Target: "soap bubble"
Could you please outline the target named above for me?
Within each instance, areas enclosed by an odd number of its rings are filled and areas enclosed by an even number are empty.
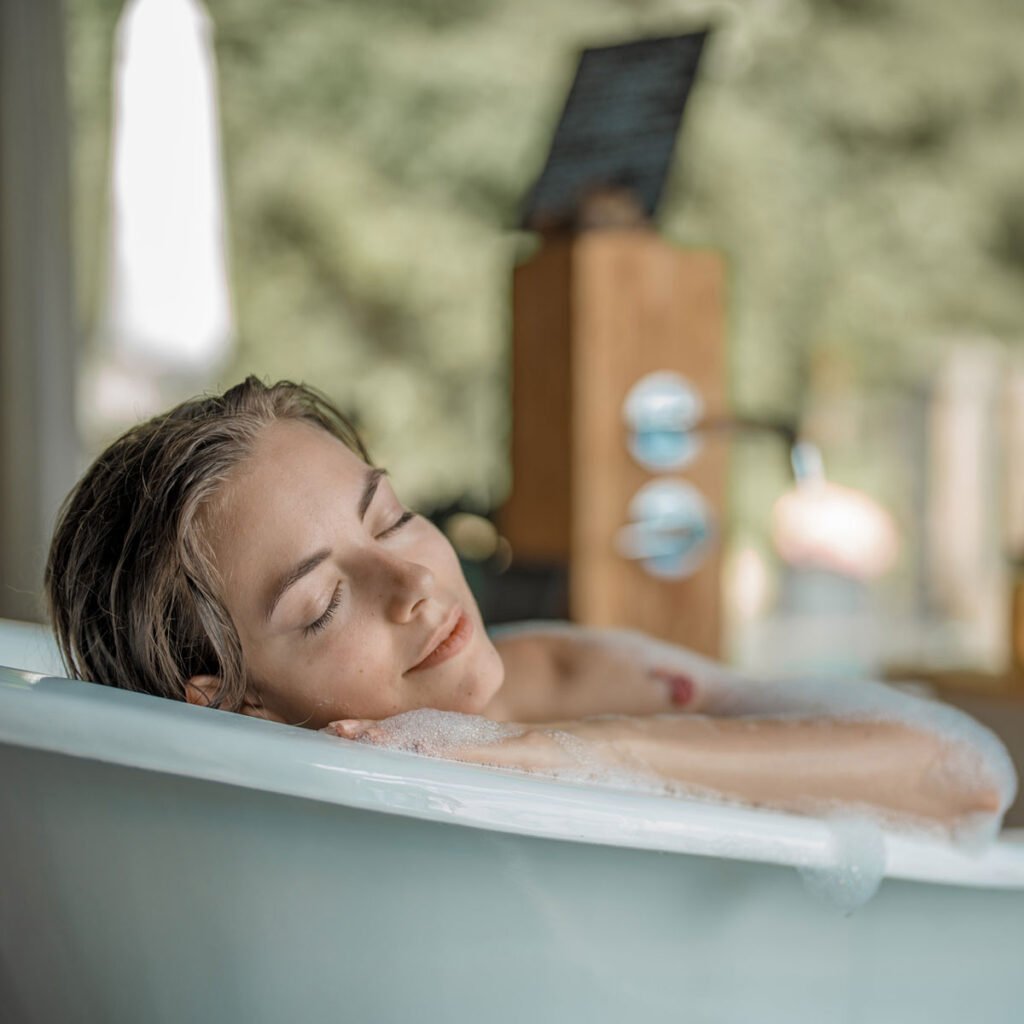
[[[885,875],[886,859],[884,838],[878,823],[866,817],[837,815],[828,817],[831,863],[797,868],[807,889],[848,916],[855,910],[869,901],[876,893]]]
[[[394,749],[441,757],[457,752],[459,748],[495,743],[522,733],[522,728],[497,722],[478,716],[426,708],[399,714],[377,722],[373,730],[373,742]]]

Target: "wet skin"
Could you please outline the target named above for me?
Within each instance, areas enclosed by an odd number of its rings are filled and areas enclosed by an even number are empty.
[[[318,729],[339,718],[380,718],[423,707],[477,714],[494,703],[504,677],[503,663],[485,631],[479,611],[451,545],[435,526],[401,506],[386,475],[373,469],[326,431],[300,421],[277,421],[264,428],[250,457],[232,472],[205,513],[203,525],[221,581],[222,596],[240,637],[250,684],[242,712]],[[195,677],[191,694],[200,697],[214,685],[209,677]]]

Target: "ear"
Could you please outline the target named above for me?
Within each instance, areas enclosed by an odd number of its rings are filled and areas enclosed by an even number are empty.
[[[189,704],[204,706],[209,706],[220,684],[220,677],[212,675],[194,675],[185,684],[186,699]]]

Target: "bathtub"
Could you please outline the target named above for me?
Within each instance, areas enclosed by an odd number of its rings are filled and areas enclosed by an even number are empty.
[[[358,745],[317,733],[49,676],[56,668],[49,639],[37,630],[6,625],[0,633],[0,682],[0,1019],[12,1022],[96,1022],[100,1024],[379,1022],[663,1021],[720,1024],[1012,1022],[1024,1019],[1024,841],[1012,831],[977,855],[934,841],[884,835],[885,876],[875,897],[850,914],[806,886],[803,874],[835,865],[835,832],[828,822],[537,778]]]

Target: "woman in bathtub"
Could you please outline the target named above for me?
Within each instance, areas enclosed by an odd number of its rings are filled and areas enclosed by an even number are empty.
[[[286,381],[269,387],[251,377],[222,396],[198,398],[130,431],[99,457],[65,502],[53,539],[45,580],[52,619],[69,671],[77,677],[372,742],[385,742],[461,760],[554,773],[596,767],[660,778],[681,788],[784,809],[812,811],[839,801],[946,827],[1000,815],[1012,797],[1015,777],[1004,750],[984,728],[948,708],[903,697],[881,686],[845,687],[845,707],[815,688],[750,683],[712,662],[636,634],[541,626],[489,637],[451,545],[433,525],[402,506],[385,471],[372,465],[353,430],[323,396]],[[510,724],[482,742],[479,728],[460,734],[449,715],[443,742],[415,728],[415,709],[455,712]]]

